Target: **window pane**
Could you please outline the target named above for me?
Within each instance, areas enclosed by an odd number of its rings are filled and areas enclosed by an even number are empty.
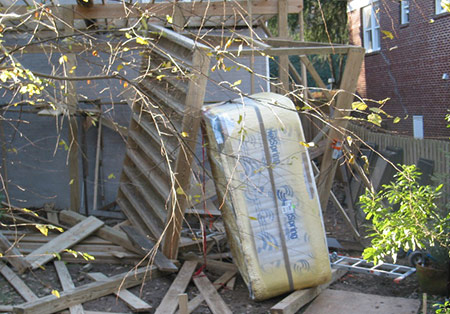
[[[372,12],[370,5],[369,7],[365,7],[363,10],[363,27],[364,29],[372,27],[371,26],[371,10]]]

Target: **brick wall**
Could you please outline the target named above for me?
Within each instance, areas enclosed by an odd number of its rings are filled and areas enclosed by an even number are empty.
[[[398,1],[380,0],[380,29],[391,32],[395,39],[390,39],[381,33],[381,50],[366,55],[358,84],[357,92],[364,97],[377,100],[391,98],[383,109],[391,115],[403,118],[399,124],[388,123],[386,128],[406,134],[412,135],[413,126],[412,115],[424,115],[424,137],[429,138],[450,138],[450,129],[446,127],[444,117],[450,107],[450,80],[443,80],[442,75],[447,72],[450,76],[450,14],[446,13],[436,16],[433,0],[420,0],[410,1],[410,22],[406,25],[400,25],[400,5]],[[348,13],[349,21],[350,40],[352,44],[362,45],[361,10],[357,9]]]

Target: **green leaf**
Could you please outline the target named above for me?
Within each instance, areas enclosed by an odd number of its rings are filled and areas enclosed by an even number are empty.
[[[376,125],[381,127],[381,125],[382,119],[380,115],[376,114],[372,113],[374,114],[370,114],[367,116],[367,120],[372,123]]]
[[[115,173],[110,173],[107,178],[111,180],[111,179],[115,179],[117,177],[113,174]]]

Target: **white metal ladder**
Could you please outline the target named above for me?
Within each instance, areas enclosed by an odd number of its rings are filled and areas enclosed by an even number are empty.
[[[382,263],[377,265],[370,263],[363,259],[357,258],[338,255],[335,251],[334,253],[330,254],[330,261],[332,268],[341,269],[380,276],[383,276],[391,278],[397,283],[415,272],[416,270],[415,268],[406,266],[386,263]]]

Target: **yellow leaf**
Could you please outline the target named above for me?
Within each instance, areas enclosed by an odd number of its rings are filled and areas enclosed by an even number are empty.
[[[181,136],[185,138],[189,136],[187,132],[183,131],[181,134]]]
[[[382,119],[380,115],[372,113],[367,116],[367,120],[378,126],[381,126]]]
[[[117,66],[117,71],[121,71],[119,70],[123,69],[123,64],[121,64]]]
[[[349,160],[349,162],[352,166],[355,162],[355,156],[352,154],[351,153]]]
[[[48,229],[46,225],[39,224],[35,224],[35,226],[43,235],[47,236],[48,234]]]
[[[349,143],[350,147],[352,144],[352,138],[350,136],[346,136],[348,137],[346,138],[348,143]]]
[[[108,175],[108,179],[114,179],[117,177],[113,174],[115,173],[112,173]]]
[[[359,110],[363,111],[367,109],[368,106],[365,103],[361,102],[353,102],[352,105],[353,110]]]
[[[59,58],[59,63],[62,64],[63,64],[63,63],[68,61],[68,59],[66,55],[64,55]]]
[[[249,218],[249,219],[257,221],[258,219],[257,218],[252,216],[248,216]]]
[[[73,66],[69,71],[70,74],[74,73],[74,72],[76,68],[76,66]]]
[[[434,19],[430,19],[429,22],[431,24],[435,22],[435,20]]]
[[[395,117],[393,121],[394,124],[399,123],[401,119],[399,117]]]
[[[301,141],[298,143],[307,148],[309,148],[311,146],[310,143],[306,143],[306,142]]]
[[[129,82],[124,82],[123,87],[126,88],[127,88],[129,84],[127,83]]]
[[[30,213],[38,217],[39,217],[37,213],[33,212],[33,211],[26,208],[22,208],[23,211],[29,213]]]
[[[173,22],[173,17],[168,15],[166,15],[166,19],[168,23],[172,24]]]
[[[131,34],[127,33],[125,33],[125,37],[128,39],[131,39],[132,38]]]
[[[159,75],[155,78],[159,81],[161,81],[163,77],[164,78],[166,75],[161,74],[163,75]]]
[[[92,55],[97,57],[98,55],[98,51],[94,50],[92,53]]]
[[[185,195],[185,193],[181,187],[179,187],[176,189],[176,193],[180,195]]]
[[[384,38],[388,38],[392,40],[393,38],[394,40],[394,37],[392,33],[390,31],[382,30],[381,32],[385,35],[387,36],[383,37]]]
[[[3,253],[0,252],[0,257],[3,257]]]
[[[54,289],[55,290],[50,291],[52,292],[50,293],[58,298],[60,298],[60,294],[59,291],[58,291]]]
[[[238,80],[234,82],[233,85],[233,86],[237,86],[241,84],[242,82],[242,80]]]
[[[69,185],[72,185],[74,183],[74,179],[72,179],[69,181]]]
[[[145,39],[141,37],[137,37],[136,40],[137,43],[143,45],[148,45],[149,42]]]

